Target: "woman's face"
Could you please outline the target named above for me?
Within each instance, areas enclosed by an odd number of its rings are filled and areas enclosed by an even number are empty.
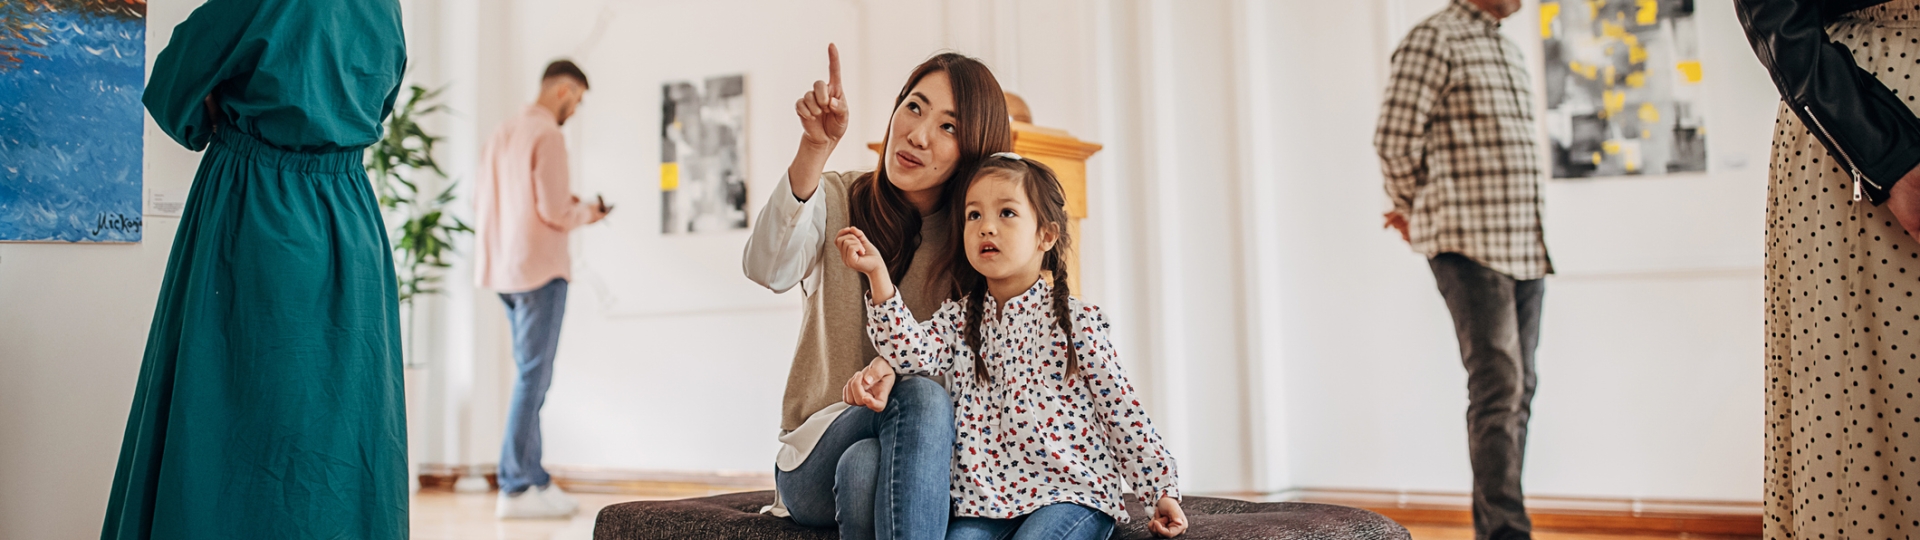
[[[922,77],[892,114],[884,162],[888,179],[913,200],[925,199],[930,202],[937,197],[938,190],[951,175],[960,156],[956,134],[957,110],[947,73],[938,70]]]

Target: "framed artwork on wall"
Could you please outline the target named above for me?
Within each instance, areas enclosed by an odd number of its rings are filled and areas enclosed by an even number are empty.
[[[142,239],[143,91],[144,87],[146,0],[35,0],[24,2],[0,0],[0,242],[135,243]]]
[[[700,86],[689,80],[662,84],[661,157],[661,233],[679,234],[748,228],[747,199],[747,103],[744,74],[709,77]]]
[[[1701,114],[1701,71],[1699,39],[1692,0],[1563,0],[1542,2],[1540,9],[1547,111],[1542,120],[1552,142],[1552,178],[1567,178],[1657,174],[1706,171],[1706,130]]]

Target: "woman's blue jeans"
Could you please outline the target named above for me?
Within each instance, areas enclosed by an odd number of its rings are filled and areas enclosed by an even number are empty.
[[[877,413],[863,407],[850,407],[831,424],[806,459],[792,471],[775,471],[776,487],[794,522],[815,527],[838,526],[843,540],[939,539],[946,535],[950,512],[950,481],[954,439],[953,406],[944,387],[929,378],[906,376],[895,382],[885,411]]]
[[[1009,519],[999,519],[968,517],[953,517],[946,540],[1105,540],[1111,536],[1115,522],[1113,517],[1092,508],[1068,503],[1058,503],[1045,506],[1029,514]]]

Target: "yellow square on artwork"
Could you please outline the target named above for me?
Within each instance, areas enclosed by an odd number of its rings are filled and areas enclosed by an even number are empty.
[[[1681,73],[1685,82],[1691,84],[1701,83],[1702,77],[1701,61],[1697,60],[1687,60],[1676,63],[1676,67]]]
[[[661,191],[673,191],[677,190],[678,184],[678,164],[674,162],[666,162],[661,164]]]

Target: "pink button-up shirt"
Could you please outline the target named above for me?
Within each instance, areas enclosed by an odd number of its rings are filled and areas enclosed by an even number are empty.
[[[518,116],[508,120],[494,133],[485,146],[475,189],[476,285],[500,292],[522,292],[536,289],[556,278],[570,279],[569,231],[595,220],[594,208],[571,193],[566,145],[554,113],[537,105],[530,105]]]

